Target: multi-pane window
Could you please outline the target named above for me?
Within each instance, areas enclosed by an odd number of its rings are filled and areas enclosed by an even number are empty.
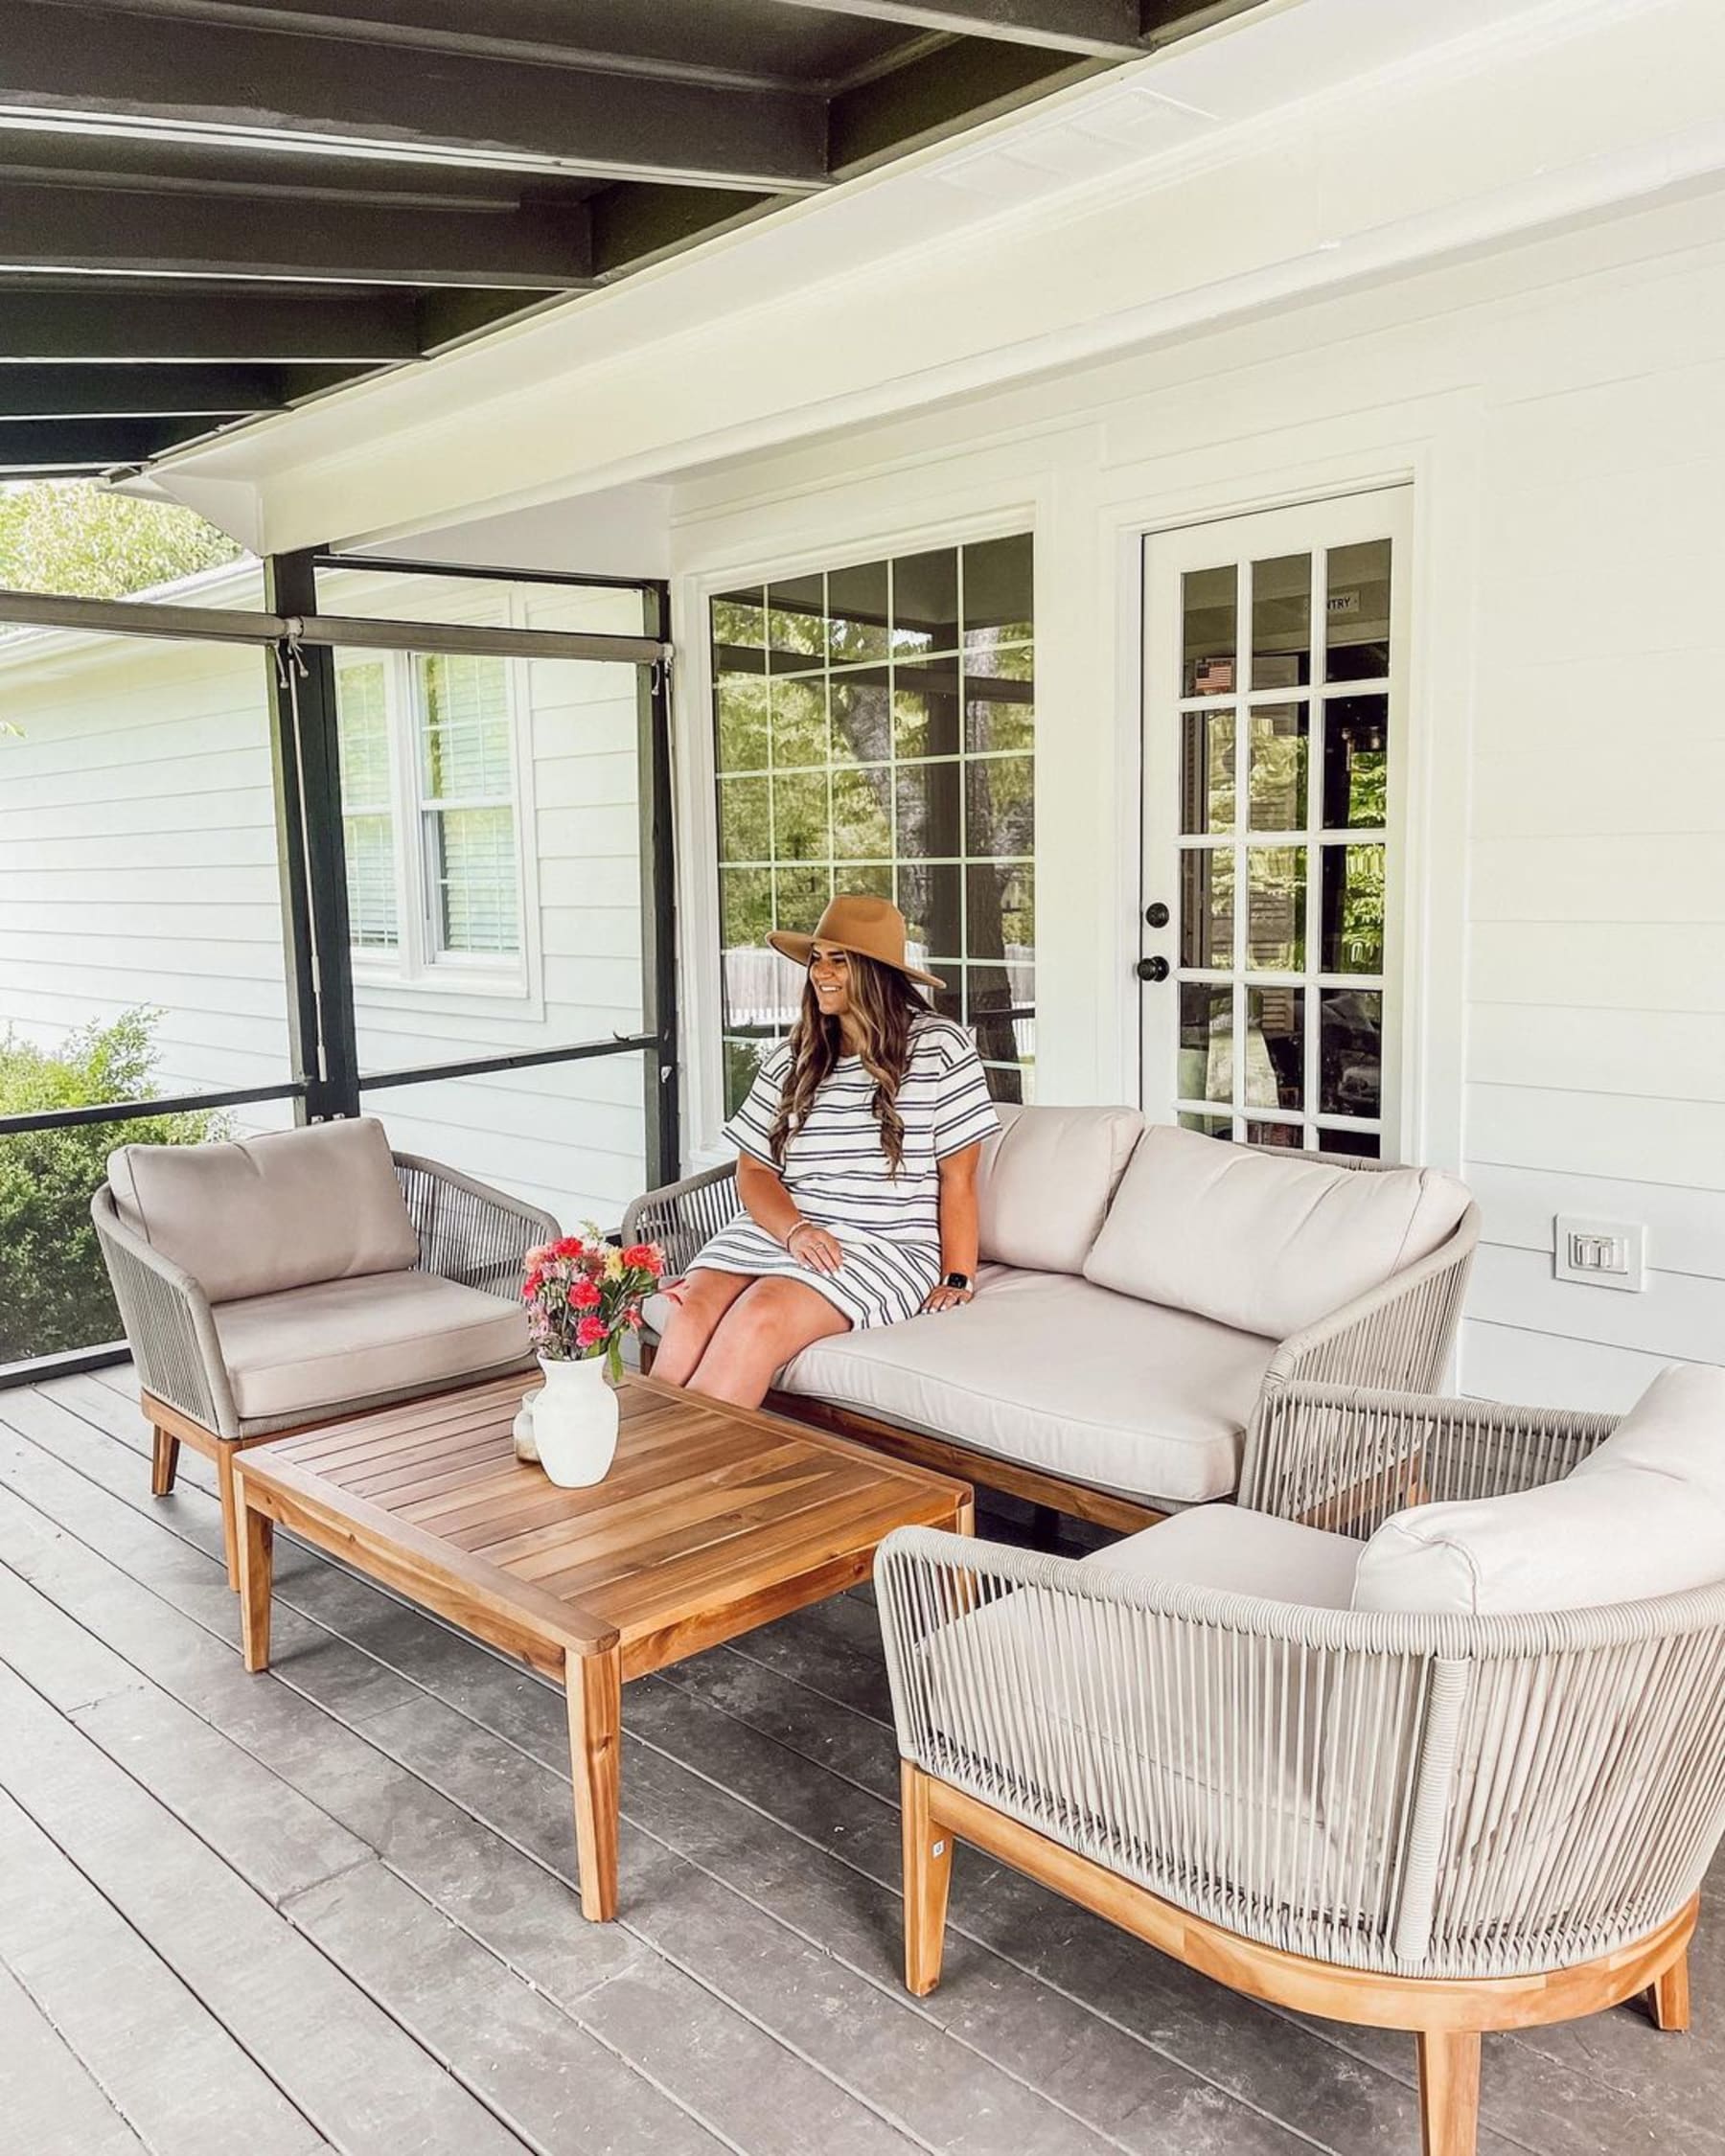
[[[1391,674],[1391,539],[1385,539],[1187,571],[1182,579],[1180,894],[1178,964],[1180,1121],[1187,1127],[1261,1143],[1374,1156],[1381,1152]]]
[[[507,955],[519,950],[519,933],[511,724],[505,662],[495,658],[440,654],[415,658],[421,813],[432,948],[439,952]]]
[[[522,957],[517,784],[508,663],[491,656],[391,654],[385,657],[337,659],[337,720],[351,936],[356,954],[403,979],[429,978],[441,968],[494,971]]]
[[[801,984],[764,941],[772,928],[809,932],[836,890],[890,897],[906,915],[912,958],[948,981],[934,1003],[972,1029],[999,1098],[1027,1099],[1034,1056],[1034,689],[1031,538],[1027,535],[909,555],[725,592],[712,599],[726,1110],[747,1090],[764,1045],[790,1028]]]
[[[394,801],[385,663],[380,659],[340,664],[337,671],[338,743],[351,940],[356,948],[371,952],[395,952],[400,940]]]

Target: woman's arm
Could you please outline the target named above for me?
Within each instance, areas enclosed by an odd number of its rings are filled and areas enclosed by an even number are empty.
[[[937,1311],[957,1306],[971,1299],[971,1291],[947,1288],[945,1276],[957,1272],[974,1281],[978,1258],[978,1234],[977,1173],[982,1148],[980,1140],[944,1158],[938,1163],[939,1187],[938,1205],[942,1278],[924,1302],[925,1310]]]
[[[737,1181],[739,1200],[752,1220],[776,1241],[781,1242],[799,1263],[829,1274],[839,1270],[842,1260],[841,1246],[826,1230],[803,1221],[794,1201],[777,1173],[746,1152],[738,1159]]]

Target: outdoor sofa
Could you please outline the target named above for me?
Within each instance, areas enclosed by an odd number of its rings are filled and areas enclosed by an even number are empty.
[[[92,1216],[140,1382],[143,1411],[153,1425],[152,1492],[161,1497],[172,1488],[182,1440],[216,1462],[230,1586],[239,1587],[233,1461],[239,1450],[311,1423],[535,1366],[518,1290],[525,1251],[561,1232],[550,1214],[431,1161],[391,1151],[381,1123],[356,1117],[220,1144],[123,1147],[110,1156],[108,1180],[93,1195]]]
[[[972,1843],[1231,1987],[1301,2012],[1416,2032],[1427,2156],[1474,2156],[1482,2031],[1577,2018],[1647,1990],[1659,2028],[1688,2027],[1687,1954],[1702,1879],[1725,1826],[1725,1370],[1690,1366],[1667,1371],[1624,1418],[1298,1384],[1277,1389],[1255,1428],[1241,1505],[1198,1507],[1078,1562],[916,1528],[887,1538],[875,1572],[902,1760],[908,1985],[920,1996],[937,1983],[954,1837]]]
[[[919,1461],[1110,1526],[1132,1530],[1181,1508],[1233,1496],[1250,1433],[1277,1392],[1297,1380],[1428,1391],[1442,1380],[1479,1228],[1478,1210],[1462,1183],[1438,1172],[1235,1145],[1170,1126],[1149,1126],[1134,1109],[1005,1106],[978,1168],[981,1265],[972,1304],[937,1318],[840,1335],[805,1349],[779,1373],[770,1407]],[[626,1214],[624,1238],[660,1242],[674,1274],[737,1208],[733,1165],[646,1194]],[[648,1305],[649,1327],[667,1314],[657,1301]]]

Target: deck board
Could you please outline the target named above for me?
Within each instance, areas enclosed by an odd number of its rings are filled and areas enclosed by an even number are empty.
[[[187,1455],[172,1500],[148,1497],[147,1431],[121,1370],[0,1394],[0,1661],[11,1666],[0,1776],[89,1900],[73,1932],[131,1938],[165,2002],[190,1997],[224,2049],[205,2083],[242,2110],[271,2093],[303,2150],[369,2151],[413,2092],[416,2146],[542,2151],[735,2149],[743,2156],[884,2156],[915,2148],[965,2156],[1391,2156],[1418,2148],[1411,2041],[1299,2021],[1231,1996],[972,1852],[961,1852],[947,1982],[925,2003],[899,1987],[895,1765],[877,1628],[865,1590],[843,1595],[631,1686],[625,1699],[623,1922],[584,1925],[572,1900],[565,1726],[553,1688],[282,1537],[274,1669],[244,1676],[207,1466]],[[1709,2001],[1725,1990],[1719,1926],[1705,1922],[1695,1957],[1697,2034],[1661,2040],[1633,2007],[1530,2039],[1487,2039],[1482,2155],[1601,2156],[1664,2147],[1724,2151],[1725,2040],[1709,2040]],[[68,2087],[66,2122],[31,2149],[202,2150],[191,2128],[122,2115],[99,2027],[62,2020],[17,1969],[0,2006],[19,2028],[33,2088]],[[120,1864],[161,1837],[151,1865],[222,1910],[285,1988],[279,2027],[210,1948],[210,1927]]]

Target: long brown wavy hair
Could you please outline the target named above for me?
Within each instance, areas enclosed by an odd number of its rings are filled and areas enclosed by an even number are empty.
[[[914,1019],[931,1008],[904,974],[856,952],[847,952],[849,1013],[861,1037],[859,1051],[864,1070],[875,1082],[872,1106],[890,1173],[896,1176],[903,1163],[904,1126],[896,1102],[909,1060],[909,1035]],[[806,1122],[819,1086],[834,1068],[843,1049],[840,1019],[822,1013],[810,977],[805,982],[800,1011],[789,1038],[792,1056],[769,1144],[773,1159],[782,1169],[788,1140]]]

